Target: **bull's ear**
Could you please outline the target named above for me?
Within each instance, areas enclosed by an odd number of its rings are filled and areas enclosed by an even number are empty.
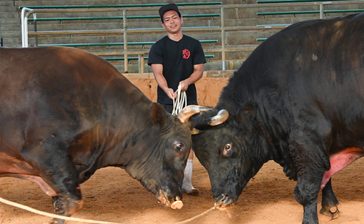
[[[191,133],[192,135],[196,135],[200,133],[200,130],[196,129],[197,128],[192,128]]]
[[[158,124],[163,125],[165,121],[166,116],[166,112],[165,110],[160,104],[156,103],[153,102],[151,108],[151,119],[153,124]]]

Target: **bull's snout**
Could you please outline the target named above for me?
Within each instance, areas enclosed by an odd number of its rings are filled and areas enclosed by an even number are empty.
[[[176,196],[176,200],[171,204],[171,208],[174,209],[181,209],[183,207],[183,203],[178,196],[177,198]]]
[[[158,195],[157,198],[160,203],[164,205],[173,209],[181,209],[183,207],[183,203],[180,196],[172,197],[173,198],[168,197],[167,193],[161,190],[160,190]]]

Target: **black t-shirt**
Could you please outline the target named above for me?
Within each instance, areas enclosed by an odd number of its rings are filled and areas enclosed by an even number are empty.
[[[189,77],[193,72],[195,64],[202,64],[207,62],[200,42],[193,38],[183,34],[182,40],[176,42],[170,39],[166,36],[159,40],[154,44],[152,46],[149,53],[148,61],[148,65],[155,64],[163,64],[163,74],[167,82],[169,87],[176,91],[178,87],[179,82]],[[194,84],[190,84],[186,92],[188,104],[197,104],[196,88]],[[157,96],[157,102],[166,105],[172,105],[173,101],[168,97],[162,89],[158,85]]]

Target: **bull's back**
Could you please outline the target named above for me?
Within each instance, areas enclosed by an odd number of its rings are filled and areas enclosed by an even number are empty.
[[[86,107],[100,102],[105,95],[110,99],[114,94],[115,98],[124,96],[120,103],[132,103],[135,98],[139,98],[144,96],[141,92],[116,70],[112,65],[98,57],[79,49],[50,47],[50,48],[0,49],[0,104],[6,104],[26,106],[41,100],[50,101],[59,100],[54,102],[55,104],[62,103],[62,100],[69,101],[75,100]]]
[[[66,138],[72,138],[75,134],[83,132],[92,127],[110,114],[109,111],[113,110],[113,115],[120,117],[119,108],[130,108],[136,99],[142,102],[148,102],[146,97],[111,65],[105,61],[84,51],[70,48],[42,48],[12,49],[0,48],[0,121],[1,125],[0,132],[0,138],[5,140],[0,142],[0,151],[19,151],[29,139],[39,141],[43,137],[52,133],[67,133]],[[113,121],[109,116],[109,121]]]
[[[8,49],[4,48],[0,49],[0,78],[1,83],[9,81],[13,82],[17,81],[21,84],[26,85],[30,82],[37,82],[39,87],[44,88],[42,81],[47,81],[47,84],[55,86],[68,83],[69,86],[63,86],[66,87],[72,87],[71,84],[75,85],[79,85],[83,82],[87,82],[87,84],[94,82],[102,85],[119,74],[113,66],[98,57],[81,50],[72,48],[66,48],[50,47],[48,48],[34,48]]]
[[[63,111],[56,111],[64,108],[69,109],[71,113],[76,111],[78,105],[72,105],[82,101],[86,105],[92,105],[91,99],[98,103],[102,87],[117,74],[111,66],[105,65],[103,61],[94,56],[79,50],[64,48],[29,48],[27,49],[0,49],[0,101],[1,109],[0,119],[17,120],[30,119],[31,115],[41,119],[48,117],[56,116]],[[14,127],[19,127],[19,125],[14,125]]]
[[[286,56],[280,57],[280,61],[272,61],[271,65],[278,64],[285,67],[279,67],[272,72],[272,75],[280,89],[287,89],[286,96],[291,106],[298,105],[302,107],[297,109],[311,109],[308,107],[314,107],[332,119],[337,119],[343,116],[356,117],[355,113],[361,117],[364,112],[364,77],[364,14],[360,15],[328,20],[320,20],[295,25],[286,32],[282,32],[282,40],[278,41],[278,45],[287,44],[291,46]]]
[[[313,100],[324,103],[330,110],[339,105],[345,105],[352,103],[353,97],[359,100],[364,100],[364,57],[364,14],[335,19],[307,21],[295,24],[276,34],[260,45],[244,63],[231,79],[222,96],[222,101],[225,97],[231,99],[235,97],[229,97],[233,92],[240,93],[240,99],[242,100],[254,97],[261,92],[274,90],[279,92],[280,96],[289,100],[305,102],[311,104]]]
[[[341,19],[335,19],[327,21],[317,21],[307,25],[304,23],[294,27],[285,34],[284,38],[296,38],[296,42],[291,46],[295,46],[286,57],[291,57],[290,64],[286,64],[286,72],[285,77],[290,88],[289,92],[299,98],[308,96],[309,103],[314,100],[328,103],[327,107],[335,103],[335,107],[346,104],[354,98],[364,100],[364,92],[361,86],[364,85],[364,41],[364,14],[361,16],[351,16]]]
[[[236,105],[245,105],[244,102],[255,101],[260,108],[264,108],[264,112],[275,119],[286,125],[295,121],[289,120],[303,117],[310,121],[309,116],[319,119],[327,119],[332,127],[360,135],[364,126],[364,13],[336,19],[307,21],[295,24],[276,34],[260,45],[243,64],[224,89],[219,101],[219,107],[239,111]],[[347,139],[363,139],[364,136],[350,136],[343,137],[343,143]]]

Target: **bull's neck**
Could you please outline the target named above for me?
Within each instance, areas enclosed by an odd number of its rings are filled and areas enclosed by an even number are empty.
[[[237,114],[244,110],[244,107],[251,105],[255,113],[254,125],[253,130],[248,130],[249,133],[258,133],[250,139],[259,140],[256,148],[260,147],[256,152],[257,165],[261,165],[269,160],[273,160],[281,165],[284,169],[285,174],[290,178],[296,178],[296,172],[291,158],[289,153],[287,140],[289,127],[288,128],[287,120],[289,120],[290,114],[284,110],[284,105],[283,100],[278,91],[274,87],[256,86],[258,82],[254,82],[255,79],[251,79],[247,67],[243,65],[238,72],[240,74],[235,74],[224,89],[218,103],[217,108],[226,109],[233,114]]]
[[[272,113],[272,110],[263,110],[265,111],[269,111],[270,114],[258,113],[259,126],[264,140],[265,147],[268,147],[267,154],[267,160],[273,160],[282,166],[283,170],[287,177],[291,179],[296,179],[296,171],[291,157],[289,152],[288,143],[288,136],[286,120],[280,120],[280,118],[287,118],[288,115],[283,115],[284,111],[280,110],[276,111],[279,113]]]
[[[102,127],[104,135],[103,135],[107,140],[103,142],[102,146],[105,152],[110,152],[105,154],[108,158],[104,160],[100,166],[117,166],[125,168],[137,157],[149,152],[145,149],[147,146],[141,144],[148,140],[150,134],[153,130],[150,124],[150,108],[152,104],[144,95],[134,89],[131,89],[128,96],[116,96],[115,99],[111,100],[105,104],[104,112],[102,120]]]
[[[164,129],[161,129],[158,125],[153,125],[144,120],[144,124],[129,125],[129,128],[125,127],[112,135],[108,144],[109,153],[105,153],[106,158],[102,160],[109,162],[107,164],[103,163],[102,166],[115,166],[123,168],[134,178],[140,180],[147,176],[152,176],[152,173],[156,171],[156,166],[162,166],[163,151],[161,151],[163,142],[155,136],[162,136]],[[154,167],[150,166],[154,163]]]
[[[103,149],[105,157],[108,157],[102,159],[100,165],[101,167],[110,166],[116,166],[124,168],[128,166],[138,158],[143,158],[145,154],[152,150],[146,150],[141,144],[145,138],[147,128],[142,128],[142,126],[140,130],[132,130],[135,128],[131,127],[130,128],[126,128],[122,131],[120,130],[116,132],[112,133],[107,137],[108,141],[101,147],[105,148]]]

